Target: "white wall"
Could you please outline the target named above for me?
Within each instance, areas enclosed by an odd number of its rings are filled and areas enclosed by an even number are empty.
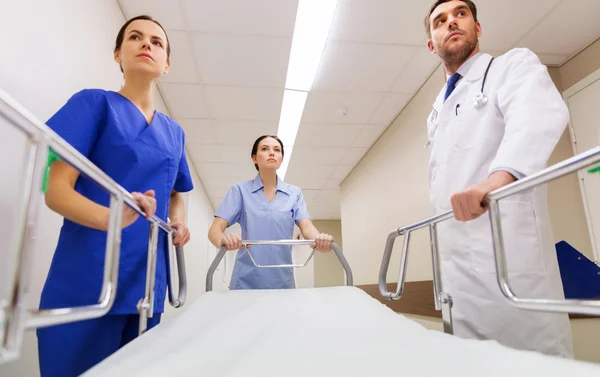
[[[0,33],[3,37],[0,70],[0,88],[9,94],[43,122],[61,107],[72,94],[84,88],[100,88],[117,91],[122,86],[122,74],[113,59],[114,42],[118,31],[125,20],[115,0],[19,0],[0,0]],[[213,209],[197,176],[193,172],[196,189],[185,197],[188,203],[188,225],[192,233],[192,239],[186,250],[189,287],[188,298],[189,304],[204,291],[204,279],[207,247],[206,236]],[[11,215],[14,211],[14,204],[18,189],[14,184],[19,178],[24,138],[14,130],[6,129],[5,124],[0,123],[1,130],[0,145],[0,222],[0,252],[5,252],[8,236],[13,233]],[[38,307],[40,294],[57,240],[62,218],[43,206],[40,217],[30,293],[27,299],[27,308]],[[38,377],[36,332],[28,332],[25,336],[23,357],[15,362],[0,366],[0,377]],[[159,110],[166,112],[162,99],[158,96],[156,105]],[[165,317],[170,317],[174,312],[169,305]],[[5,258],[0,263],[4,266]]]
[[[341,185],[341,208],[344,251],[349,263],[353,269],[355,285],[376,283],[387,235],[395,228],[422,220],[432,214],[427,188],[428,150],[423,147],[427,141],[425,121],[434,100],[444,82],[443,73],[439,68],[424,85]],[[409,259],[408,280],[431,280],[431,268],[427,230],[415,232],[411,237],[411,253]],[[388,281],[397,281],[398,256],[402,239],[398,238],[388,274]]]
[[[341,286],[345,285],[345,274],[341,264],[334,252],[329,252],[325,253],[316,253],[314,257],[314,283],[315,287]],[[332,235],[334,240],[342,250],[344,252],[341,220],[314,220],[313,223],[320,232]],[[351,268],[355,267],[351,265]]]

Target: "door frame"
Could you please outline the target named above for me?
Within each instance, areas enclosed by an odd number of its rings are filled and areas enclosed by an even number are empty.
[[[600,263],[600,239],[596,240],[595,234],[592,225],[591,216],[589,206],[588,197],[583,182],[584,178],[583,173],[580,169],[577,173],[578,175],[578,181],[583,201],[583,205],[591,243],[594,258],[596,263]],[[599,81],[600,81],[600,68],[567,89],[563,93],[563,98],[570,110],[568,100],[575,95],[589,86]],[[568,127],[571,139],[571,144],[574,156],[585,151],[578,151],[576,134],[572,123],[570,117],[569,118]]]

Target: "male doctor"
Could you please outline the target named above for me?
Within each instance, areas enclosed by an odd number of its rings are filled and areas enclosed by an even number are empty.
[[[429,50],[440,57],[447,76],[447,82],[437,98],[427,122],[430,153],[429,176],[431,201],[437,214],[452,208],[455,219],[439,225],[439,247],[441,259],[444,291],[452,294],[454,334],[464,338],[491,339],[510,347],[572,358],[572,337],[567,314],[544,313],[517,309],[511,306],[503,296],[497,282],[489,218],[482,204],[490,192],[544,168],[569,119],[568,110],[544,66],[533,52],[522,48],[512,50],[492,61],[492,56],[479,52],[478,39],[482,34],[475,4],[469,0],[437,0],[425,20]],[[501,200],[500,205],[510,284],[517,295],[532,298],[564,298],[547,206],[545,186],[536,188]]]

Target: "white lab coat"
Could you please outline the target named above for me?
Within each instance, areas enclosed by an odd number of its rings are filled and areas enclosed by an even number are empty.
[[[473,106],[473,99],[481,90],[482,79],[492,56],[481,54],[458,84],[450,97],[443,103],[446,87],[442,88],[427,122],[431,155],[429,168],[430,198],[437,214],[451,209],[450,199],[453,194],[484,180],[496,169],[511,169],[526,176],[545,168],[548,159],[568,123],[568,110],[547,71],[535,54],[526,49],[514,49],[494,60],[487,77],[484,91],[489,99],[487,104],[480,108]],[[492,339],[513,348],[539,351],[547,354],[572,357],[572,339],[568,315],[527,311],[512,307],[501,293],[496,278],[489,217],[487,213],[478,219],[468,222],[447,221],[439,226],[439,248],[441,261],[443,289],[452,295],[454,303],[452,310],[455,335],[467,338]],[[500,204],[510,286],[517,295],[529,298],[564,298],[547,206],[546,187],[539,187],[501,200]]]

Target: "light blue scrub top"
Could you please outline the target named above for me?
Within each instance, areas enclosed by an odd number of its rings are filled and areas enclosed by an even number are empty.
[[[252,180],[233,185],[214,215],[227,221],[230,226],[238,222],[242,228],[242,240],[291,240],[294,232],[294,225],[305,219],[309,218],[300,188],[286,183],[277,177],[276,197],[270,203],[262,190],[264,186],[259,174]],[[293,268],[257,268],[244,248],[238,251],[230,284],[230,289],[284,289],[295,287]],[[257,264],[263,265],[286,264],[292,264],[292,257],[291,246],[267,245],[252,245],[250,250]]]

